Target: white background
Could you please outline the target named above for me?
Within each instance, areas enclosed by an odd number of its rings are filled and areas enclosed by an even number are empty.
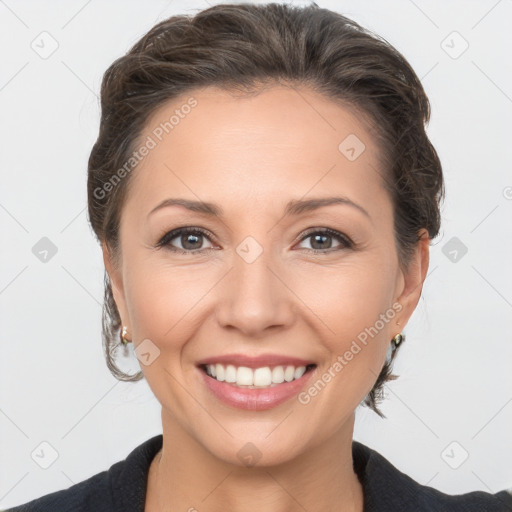
[[[103,265],[100,251],[86,220],[86,164],[99,124],[98,94],[103,71],[159,20],[174,14],[193,14],[214,1],[58,1],[48,2],[0,0],[0,143],[0,223],[1,227],[0,282],[0,509],[12,506],[79,482],[121,460],[136,446],[161,431],[159,405],[145,382],[121,384],[109,373],[103,358],[100,321],[103,290]],[[421,301],[405,331],[407,338],[393,369],[401,378],[386,387],[388,398],[382,407],[386,420],[366,408],[358,410],[354,438],[376,449],[411,478],[451,494],[480,490],[495,492],[512,485],[512,264],[512,194],[511,151],[512,77],[510,63],[512,8],[511,1],[317,1],[319,5],[345,14],[386,38],[406,56],[422,80],[433,106],[429,133],[444,165],[447,192],[441,234],[431,248],[431,265]],[[59,457],[48,469],[41,469],[30,456],[43,440],[53,445]],[[44,30],[58,42],[58,50],[44,60],[30,46]],[[470,454],[458,469],[450,468],[441,454],[454,440]],[[46,264],[34,256],[31,248],[46,235],[59,250]],[[443,246],[455,236],[469,249],[454,263],[443,252]],[[464,43],[455,30],[470,44],[465,52],[453,59]],[[452,459],[460,456],[462,448],[455,448]]]

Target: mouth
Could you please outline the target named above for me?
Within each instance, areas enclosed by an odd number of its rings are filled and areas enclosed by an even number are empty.
[[[201,364],[199,367],[207,376],[217,381],[242,389],[264,389],[271,388],[295,381],[301,379],[306,373],[310,372],[316,368],[316,364],[298,365],[286,365],[264,366],[253,368],[246,366],[236,366],[232,364],[225,364],[218,363],[214,364]]]
[[[197,366],[202,381],[210,395],[224,404],[234,408],[255,411],[268,410],[296,397],[312,378],[318,365],[303,359],[274,356],[266,356],[252,357],[236,355],[209,359],[200,362]]]

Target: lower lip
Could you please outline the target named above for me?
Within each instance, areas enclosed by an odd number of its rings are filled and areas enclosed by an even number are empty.
[[[292,381],[279,384],[273,387],[257,389],[241,388],[225,382],[221,382],[209,376],[200,368],[198,369],[202,376],[206,385],[214,396],[226,404],[240,409],[251,410],[266,410],[277,406],[295,396],[299,393],[316,369],[314,368],[308,371],[300,378]]]

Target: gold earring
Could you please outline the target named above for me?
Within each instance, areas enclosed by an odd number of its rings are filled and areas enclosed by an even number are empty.
[[[397,333],[393,338],[392,340],[393,348],[396,349],[404,339],[404,335],[401,334],[403,333]]]
[[[127,330],[126,326],[123,326],[121,334],[121,342],[125,345],[126,345],[132,340],[129,340],[126,338]]]

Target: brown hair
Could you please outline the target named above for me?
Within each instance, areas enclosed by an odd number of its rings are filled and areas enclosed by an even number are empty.
[[[382,177],[393,201],[395,240],[401,268],[406,268],[419,238],[419,231],[424,227],[432,240],[440,229],[440,203],[444,195],[444,185],[440,161],[424,129],[430,115],[430,104],[419,79],[404,57],[384,39],[338,13],[313,5],[302,7],[279,4],[256,5],[242,3],[216,5],[192,15],[173,16],[157,24],[105,72],[101,88],[101,120],[98,138],[92,149],[88,164],[88,218],[99,241],[108,245],[115,262],[119,254],[118,235],[121,209],[135,162],[130,157],[151,114],[166,102],[199,87],[214,86],[249,94],[256,92],[263,86],[284,82],[306,86],[332,100],[340,102],[364,116],[381,148],[384,171]],[[115,353],[119,345],[120,317],[113,296],[109,278],[106,271],[102,328],[107,365],[117,379],[135,382],[143,377],[142,371],[132,375],[124,373],[115,364]],[[398,377],[391,373],[395,350],[390,361],[386,361],[372,389],[363,403],[385,418],[377,406],[384,397],[384,382]]]

